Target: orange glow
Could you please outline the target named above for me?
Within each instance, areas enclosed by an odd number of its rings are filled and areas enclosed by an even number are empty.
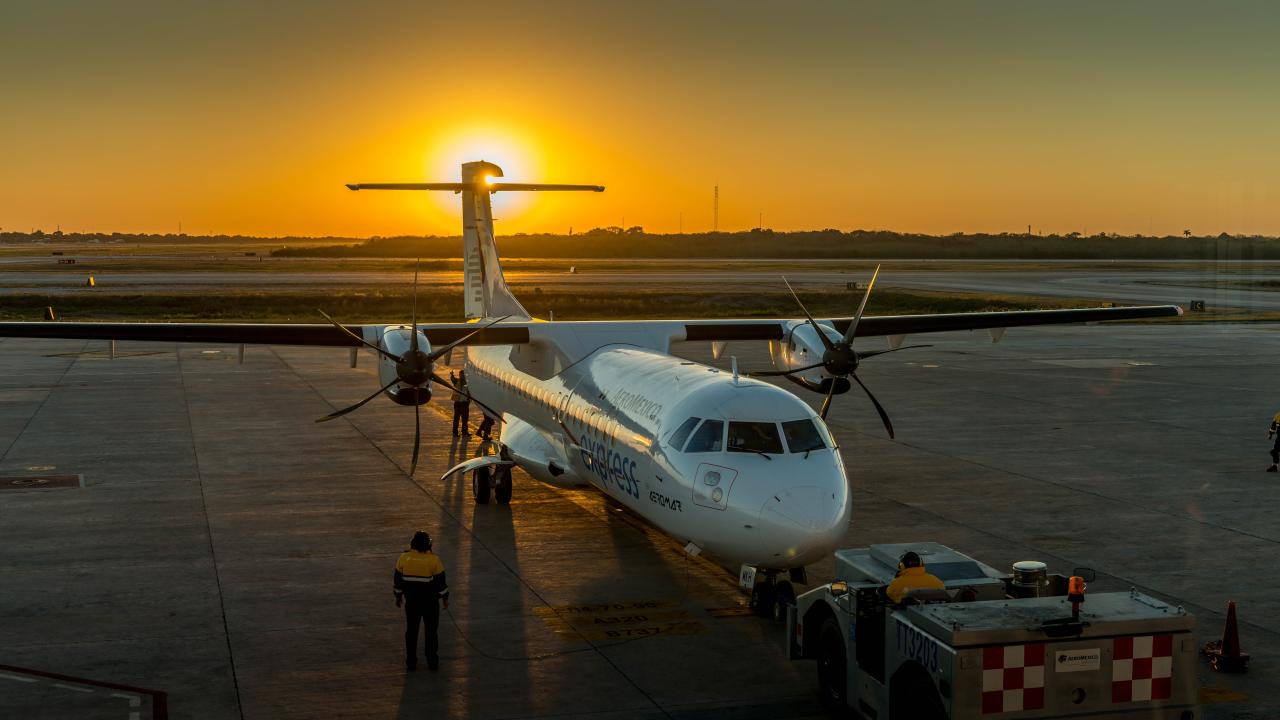
[[[256,3],[251,23],[234,7],[212,4],[198,12],[150,2],[120,4],[69,0],[28,4],[0,25],[0,63],[8,69],[0,136],[8,138],[0,180],[0,223],[5,230],[126,231],[212,233],[356,236],[460,232],[457,198],[447,193],[350,194],[344,182],[456,181],[461,162],[484,159],[499,165],[511,181],[603,184],[606,193],[496,193],[497,232],[559,232],[622,224],[659,232],[711,230],[716,185],[721,230],[773,229],[886,229],[910,232],[1059,232],[1280,234],[1280,139],[1273,119],[1280,101],[1270,92],[1278,52],[1269,32],[1280,22],[1277,4],[1149,4],[1164,20],[1151,24],[1148,13],[1050,3],[1008,4],[998,13],[936,12],[914,4],[825,3],[744,7],[724,0],[677,4],[658,20],[643,4],[591,4],[589,12],[526,3],[466,4],[378,3],[372,13],[322,3],[299,33],[297,12],[286,4]]]

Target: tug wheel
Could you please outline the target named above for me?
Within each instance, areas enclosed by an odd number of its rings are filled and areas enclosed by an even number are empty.
[[[816,655],[820,698],[823,705],[830,710],[847,710],[847,673],[846,669],[847,657],[843,636],[839,624],[835,618],[829,616],[823,619],[820,631]]]

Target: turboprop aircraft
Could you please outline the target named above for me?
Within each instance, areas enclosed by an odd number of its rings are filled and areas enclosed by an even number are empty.
[[[802,318],[731,320],[535,321],[506,286],[494,237],[490,195],[507,191],[604,191],[601,186],[504,183],[500,167],[483,161],[463,164],[460,183],[352,184],[351,190],[452,191],[462,196],[465,323],[418,323],[415,311],[411,324],[344,326],[324,315],[329,324],[249,324],[0,322],[0,336],[26,337],[366,347],[377,353],[380,388],[361,402],[320,418],[321,422],[345,415],[381,395],[415,409],[415,441],[410,473],[416,469],[420,436],[417,408],[431,399],[431,384],[452,387],[435,372],[435,363],[458,347],[465,347],[469,392],[485,414],[501,422],[501,432],[487,453],[453,467],[445,474],[470,473],[475,502],[510,502],[514,467],[545,483],[593,486],[686,545],[691,554],[703,552],[741,568],[740,581],[759,610],[778,614],[795,596],[789,580],[804,582],[804,567],[830,553],[844,537],[851,518],[849,485],[837,445],[824,421],[834,396],[860,385],[893,437],[888,414],[856,374],[861,361],[901,348],[906,335],[943,331],[1084,322],[1179,315],[1177,306],[863,317],[876,277],[871,280],[853,317],[815,320],[796,297]],[[819,413],[788,390],[748,376],[672,356],[672,342],[709,342],[717,358],[728,341],[767,341],[776,374],[825,396]],[[889,349],[854,350],[856,339],[888,335]]]

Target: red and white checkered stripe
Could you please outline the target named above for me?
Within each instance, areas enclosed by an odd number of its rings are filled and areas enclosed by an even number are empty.
[[[1172,698],[1172,682],[1173,638],[1170,634],[1151,636],[1123,637],[1114,639],[1112,698],[1114,704]]]
[[[982,714],[1044,709],[1045,705],[1045,647],[1042,643],[985,648],[983,656],[983,675]]]

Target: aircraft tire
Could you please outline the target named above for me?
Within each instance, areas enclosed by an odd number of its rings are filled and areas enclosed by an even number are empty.
[[[495,500],[500,504],[509,504],[512,496],[513,487],[511,470],[508,466],[499,470],[495,474],[496,483],[494,489]]]
[[[759,617],[772,617],[774,601],[776,594],[776,585],[761,576],[752,590],[750,606]]]
[[[796,597],[794,588],[789,581],[781,581],[776,584],[770,609],[772,618],[776,622],[781,622],[785,621],[788,608],[796,606]]]
[[[474,500],[476,504],[489,504],[491,488],[490,477],[490,472],[488,468],[481,468],[472,472],[472,485]]]

